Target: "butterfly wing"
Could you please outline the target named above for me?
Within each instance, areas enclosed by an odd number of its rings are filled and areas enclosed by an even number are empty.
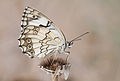
[[[47,17],[35,9],[34,9],[30,7],[26,7],[24,10],[23,17],[22,15],[21,27],[24,28],[25,28],[29,25],[33,25],[37,26],[41,25],[45,27],[46,25],[46,27],[50,25],[51,22],[52,24],[52,21]]]
[[[31,57],[36,57],[36,56],[41,58],[42,57],[48,56],[53,54],[57,51],[59,51],[63,50],[65,46],[65,42],[66,40],[63,33],[56,27],[55,27],[50,19],[38,11],[29,7],[26,7],[24,11],[24,13],[22,17],[21,25],[22,29],[21,28],[22,32],[21,30],[22,33],[19,39],[20,44],[19,44],[23,51],[23,53],[24,53],[30,56]]]

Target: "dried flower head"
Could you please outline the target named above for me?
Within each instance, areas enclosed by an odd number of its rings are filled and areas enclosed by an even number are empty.
[[[48,73],[53,74],[55,78],[56,77],[59,76],[63,76],[66,81],[69,75],[69,71],[71,66],[71,64],[67,62],[67,61],[62,58],[58,58],[50,57],[48,58],[43,60],[40,64],[40,68]]]

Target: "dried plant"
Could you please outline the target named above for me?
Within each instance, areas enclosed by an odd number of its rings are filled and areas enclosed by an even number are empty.
[[[52,74],[52,80],[54,81],[58,81],[58,77],[61,76],[62,76],[66,81],[69,75],[69,69],[70,71],[71,64],[67,62],[67,61],[62,58],[58,58],[50,57],[48,58],[47,58],[42,61],[41,61],[40,65],[39,65],[41,69],[49,74]]]

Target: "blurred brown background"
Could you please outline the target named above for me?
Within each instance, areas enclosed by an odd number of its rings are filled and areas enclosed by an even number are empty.
[[[18,40],[17,40],[20,34],[20,23],[22,14],[25,7],[28,6],[32,7],[39,10],[41,12],[46,15],[63,31],[66,36],[67,39],[70,40],[76,36],[77,36],[89,30],[90,34],[83,37],[81,41],[76,42],[70,50],[71,52],[70,58],[69,62],[70,61],[72,65],[69,78],[67,81],[120,81],[120,27],[120,0],[0,0],[0,81],[51,81],[51,76],[40,70],[37,66],[39,63],[38,59],[30,59],[26,56],[22,54],[21,50],[18,46]],[[62,78],[60,81],[64,81]]]

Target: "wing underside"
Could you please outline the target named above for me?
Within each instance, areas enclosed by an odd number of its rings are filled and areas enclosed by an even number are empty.
[[[22,17],[21,26],[22,30],[21,28],[21,35],[19,39],[19,44],[22,49],[23,53],[24,53],[31,57],[31,58],[36,57],[41,57],[39,58],[47,56],[52,55],[58,50],[62,48],[65,42],[65,38],[61,31],[53,25],[52,21],[47,17],[38,11],[29,7],[26,7],[24,11],[24,13]]]

